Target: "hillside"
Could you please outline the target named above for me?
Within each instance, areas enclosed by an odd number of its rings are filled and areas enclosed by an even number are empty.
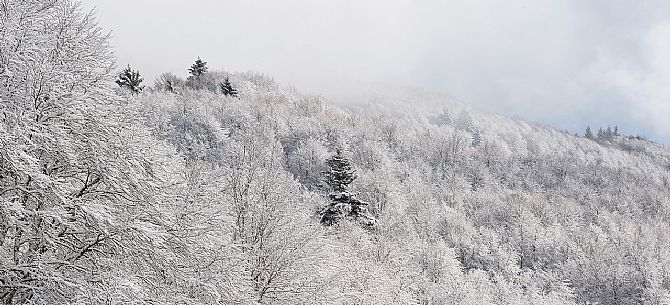
[[[595,141],[565,133],[552,128],[480,111],[441,95],[410,90],[373,92],[351,106],[337,106],[327,100],[284,87],[263,74],[211,71],[185,80],[173,77],[168,91],[164,77],[138,95],[114,84],[113,56],[101,29],[75,5],[65,1],[11,1],[0,7],[3,34],[0,45],[0,297],[4,304],[667,304],[670,300],[670,150],[645,140],[620,136]],[[238,96],[222,94],[217,86],[227,78]],[[323,222],[323,211],[336,211],[333,222]]]

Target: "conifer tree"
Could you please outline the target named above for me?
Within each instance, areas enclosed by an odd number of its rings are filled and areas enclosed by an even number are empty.
[[[338,148],[335,155],[326,161],[327,166],[330,167],[328,171],[324,173],[325,177],[325,181],[332,190],[336,192],[345,192],[348,186],[356,177],[348,159],[343,156],[341,149]]]
[[[129,89],[133,94],[138,94],[143,90],[144,86],[141,86],[143,79],[138,71],[133,71],[129,65],[118,75],[116,82],[120,87],[125,87]]]
[[[587,126],[586,129],[584,137],[588,139],[594,139],[594,136],[590,127],[591,126]]]
[[[367,209],[368,203],[358,199],[347,191],[348,186],[356,177],[353,169],[348,159],[343,156],[341,149],[337,149],[335,155],[326,161],[329,168],[324,174],[324,180],[333,191],[330,195],[331,203],[322,210],[321,215],[321,223],[328,226],[335,224],[345,218],[352,219],[365,226],[373,228],[376,224],[376,219]]]
[[[189,73],[197,78],[207,72],[208,68],[207,65],[206,67],[207,62],[203,61],[199,56],[196,61],[194,63],[189,69]]]
[[[219,86],[222,92],[225,96],[229,96],[236,97],[238,96],[238,93],[236,89],[232,87],[232,85],[229,80],[229,77],[225,77],[224,82],[219,83]]]

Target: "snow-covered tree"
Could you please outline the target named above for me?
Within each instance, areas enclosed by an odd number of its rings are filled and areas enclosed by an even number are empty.
[[[444,108],[440,114],[433,116],[429,117],[429,121],[433,124],[440,126],[452,125],[453,124],[452,120],[451,115],[448,109]]]
[[[324,180],[331,189],[336,192],[345,192],[349,184],[353,182],[356,178],[356,176],[350,162],[343,154],[341,149],[337,147],[335,154],[325,162],[329,169],[324,174]]]
[[[220,82],[219,85],[221,92],[226,96],[238,97],[238,93],[237,91],[232,85],[230,82],[229,77],[225,77],[223,82]]]
[[[217,78],[213,73],[208,73],[209,68],[207,67],[207,63],[198,57],[198,58],[192,65],[188,70],[191,75],[187,79],[185,83],[186,87],[195,90],[200,90],[204,89],[208,90],[212,92],[216,92],[219,90],[219,86]]]
[[[184,80],[178,77],[172,73],[163,73],[157,77],[154,83],[154,90],[161,90],[169,92],[177,93],[184,84]]]
[[[462,110],[455,122],[455,126],[457,129],[466,131],[470,132],[474,130],[475,128],[474,123],[470,114],[467,110]]]
[[[391,110],[390,102],[359,110],[341,109],[293,89],[286,89],[259,73],[236,73],[235,86],[243,93],[233,100],[219,92],[225,72],[211,72],[189,77],[182,88],[177,78],[161,77],[156,90],[148,90],[133,97],[115,95],[113,59],[104,36],[93,20],[68,1],[11,0],[0,3],[0,279],[0,302],[10,304],[434,304],[663,304],[668,302],[670,232],[667,149],[640,138],[611,138],[607,141],[587,141],[558,130],[482,112],[455,104],[438,117],[428,95],[413,95],[411,106]],[[328,151],[347,142],[347,150]],[[470,145],[479,133],[481,144]]]
[[[360,200],[347,191],[348,185],[356,179],[356,176],[349,160],[343,154],[341,149],[337,148],[335,154],[325,162],[329,168],[324,174],[324,180],[329,187],[333,192],[329,195],[331,202],[321,213],[321,223],[327,225],[332,225],[346,217],[350,217],[367,226],[374,226],[377,222],[367,209],[368,203]]]
[[[133,94],[137,94],[141,92],[144,88],[141,84],[143,79],[138,71],[131,69],[129,64],[123,71],[119,73],[115,82],[121,87],[129,90]]]
[[[196,60],[188,70],[191,75],[195,77],[199,77],[207,72],[208,68],[207,66],[207,62],[203,61],[199,56]]]
[[[473,131],[472,138],[471,146],[473,147],[477,147],[481,144],[482,140],[482,135],[480,130],[478,129],[477,129]]]
[[[4,304],[94,304],[144,300],[156,297],[160,294],[145,283],[158,281],[147,262],[162,262],[153,248],[161,245],[160,215],[152,198],[154,191],[153,162],[137,144],[152,141],[136,124],[137,115],[126,101],[115,95],[112,86],[114,63],[107,37],[91,15],[83,12],[80,4],[67,1],[10,1],[0,4],[0,24],[4,38],[0,39],[0,100],[0,110],[3,114],[0,124],[0,208],[2,214],[0,228],[0,298]]]
[[[587,125],[586,130],[584,136],[585,138],[590,139],[594,139],[594,136],[592,131],[589,125],[588,127]]]

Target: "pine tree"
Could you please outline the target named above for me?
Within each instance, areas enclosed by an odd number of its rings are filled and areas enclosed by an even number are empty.
[[[133,71],[129,65],[118,75],[116,82],[120,87],[125,87],[129,89],[133,94],[138,94],[143,90],[144,86],[140,86],[143,80],[140,75],[139,71]]]
[[[594,139],[594,136],[590,127],[591,126],[587,126],[586,129],[584,137],[588,139]]]
[[[225,96],[229,96],[236,97],[238,96],[238,93],[236,89],[232,87],[232,85],[230,82],[228,77],[226,77],[222,83],[219,83],[219,86],[222,92]]]
[[[207,62],[203,61],[199,56],[196,61],[194,63],[189,69],[189,73],[197,78],[207,72],[208,68],[207,65],[206,67]]]
[[[345,218],[352,219],[365,226],[373,228],[376,224],[376,219],[368,210],[368,203],[358,199],[347,191],[348,185],[356,179],[355,173],[348,159],[343,156],[341,149],[337,149],[335,155],[326,161],[329,168],[324,174],[324,180],[333,191],[329,196],[331,200],[330,204],[321,211],[321,224],[329,226],[335,224]]]
[[[618,126],[615,125],[614,130],[614,136],[618,136],[620,135],[619,133]]]
[[[335,155],[326,161],[327,166],[330,167],[328,171],[324,173],[325,181],[332,190],[336,192],[345,192],[348,186],[356,177],[348,159],[347,159],[342,155],[342,151],[338,148]]]

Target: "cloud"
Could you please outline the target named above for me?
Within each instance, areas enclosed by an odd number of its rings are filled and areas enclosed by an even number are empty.
[[[648,54],[646,54],[647,63],[643,73],[635,74],[636,71],[630,71],[630,75],[640,75],[632,81],[622,84],[622,87],[627,88],[632,100],[639,101],[640,119],[650,121],[659,136],[666,139],[670,139],[670,59],[667,54],[670,54],[670,22],[655,25],[645,38],[646,49]]]
[[[445,0],[388,0],[384,1],[362,0],[265,0],[231,1],[200,0],[196,1],[159,0],[84,0],[90,6],[96,6],[103,25],[113,30],[120,65],[128,63],[139,68],[148,79],[162,72],[171,71],[183,75],[196,56],[202,56],[215,68],[261,71],[307,91],[321,92],[329,96],[355,93],[357,85],[372,82],[419,87],[443,92],[487,110],[513,115],[579,132],[588,124],[593,126],[618,124],[624,132],[645,134],[670,145],[670,128],[667,124],[669,65],[667,57],[669,45],[670,2],[659,0],[639,1],[617,0],[577,1],[542,0],[530,1],[477,0],[467,1]]]

